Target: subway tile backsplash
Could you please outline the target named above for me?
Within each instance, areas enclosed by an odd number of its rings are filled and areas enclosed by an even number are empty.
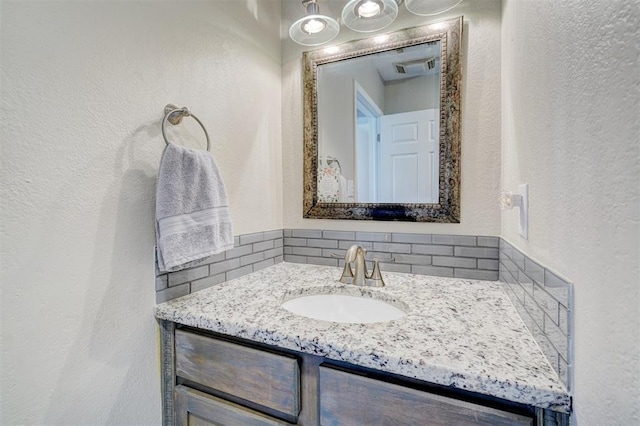
[[[246,234],[235,237],[234,249],[212,256],[193,268],[171,273],[161,273],[156,269],[156,302],[161,303],[248,274],[284,261],[289,262],[342,267],[345,250],[355,243],[367,249],[368,268],[372,267],[372,259],[380,259],[381,269],[387,271],[470,279],[502,281],[506,291],[523,320],[563,382],[569,387],[571,382],[572,336],[572,285],[539,263],[530,258],[499,237],[481,236],[342,231],[309,229],[284,229]]]
[[[566,386],[570,391],[572,380],[572,322],[571,317],[573,308],[572,291],[572,284],[530,258],[502,239],[500,243],[499,264],[500,281],[504,282],[504,287],[523,320],[552,366]]]
[[[160,273],[156,267],[156,303],[160,303],[195,292],[232,279],[251,273],[283,261],[283,230],[276,230],[247,234],[235,237],[234,242],[234,248],[225,252],[211,256],[201,263],[191,268],[180,271],[167,273]]]

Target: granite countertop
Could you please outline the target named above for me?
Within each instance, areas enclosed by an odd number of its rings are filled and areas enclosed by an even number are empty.
[[[498,282],[470,280],[384,272],[386,286],[382,288],[360,287],[340,284],[341,269],[334,267],[281,263],[268,268],[156,306],[155,313],[157,318],[296,351],[307,353],[446,386],[451,386],[516,402],[566,413],[570,412],[570,396],[540,350]],[[280,307],[281,302],[298,294],[343,291],[353,294],[367,293],[408,310],[406,317],[388,322],[364,324],[349,324],[320,321],[296,315]]]

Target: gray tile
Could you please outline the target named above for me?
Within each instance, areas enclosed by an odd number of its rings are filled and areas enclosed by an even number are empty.
[[[553,345],[549,341],[542,331],[539,328],[535,327],[532,333],[538,345],[549,362],[555,371],[557,372],[558,366],[558,354]]]
[[[555,274],[549,270],[545,270],[545,289],[563,305],[569,309],[570,298],[571,284],[567,281],[559,277]]]
[[[560,379],[567,388],[571,391],[570,387],[569,370],[569,365],[566,361],[561,358],[559,358],[558,369],[558,375]]]
[[[306,246],[306,239],[304,238],[289,238],[285,237],[284,240],[284,246]]]
[[[462,247],[456,246],[454,249],[454,256],[467,257],[485,258],[494,259],[499,259],[499,250],[496,248],[488,248],[466,247]]]
[[[559,303],[537,284],[534,284],[533,289],[533,296],[536,301],[543,309],[549,317],[553,320],[556,325],[558,324],[558,313]]]
[[[370,241],[387,242],[391,242],[391,233],[367,232],[356,232],[356,241]]]
[[[203,260],[202,264],[209,264],[217,262],[225,259],[226,253],[227,253],[231,250],[227,250],[227,251],[212,255]]]
[[[512,253],[511,260],[523,271],[525,267],[524,262],[525,264],[525,256],[518,250],[514,248],[512,249]]]
[[[524,304],[526,309],[535,321],[538,326],[542,329],[544,321],[544,311],[541,309],[530,295],[525,293]]]
[[[477,268],[480,269],[486,270],[497,271],[499,268],[499,262],[498,260],[490,259],[478,259],[477,262]]]
[[[338,246],[338,241],[336,240],[324,239],[308,239],[307,242],[307,246],[311,247],[326,248],[337,248]]]
[[[284,230],[280,229],[278,230],[266,231],[262,234],[264,234],[264,239],[267,240],[281,239],[283,236],[283,231]]]
[[[322,238],[326,239],[345,240],[355,240],[355,232],[351,231],[323,231],[322,234]]]
[[[515,301],[514,305],[527,329],[533,334],[533,330],[537,329],[535,322],[531,316],[526,310],[524,306],[519,301]]]
[[[536,282],[540,284],[544,284],[544,268],[540,266],[540,265],[529,258],[525,256],[525,271],[528,276]]]
[[[351,247],[353,245],[359,245],[362,247],[367,250],[372,250],[373,248],[373,243],[371,242],[367,242],[347,241],[339,241],[338,246],[339,249],[347,249]]]
[[[453,268],[443,267],[424,266],[420,266],[412,265],[411,271],[413,274],[428,275],[447,277],[453,277],[454,272]]]
[[[558,320],[559,326],[563,333],[567,335],[569,335],[569,312],[566,307],[562,306],[564,305],[559,305],[559,316]]]
[[[296,255],[307,256],[316,256],[321,257],[322,255],[322,249],[318,248],[302,247],[292,247],[292,254]]]
[[[216,263],[210,265],[210,270],[209,275],[215,275],[240,267],[240,259],[236,258]]]
[[[276,264],[284,262],[284,256],[277,256],[274,260]]]
[[[274,258],[270,258],[260,262],[253,264],[253,268],[254,272],[259,270],[264,269],[275,264]]]
[[[522,287],[517,281],[513,280],[513,281],[508,282],[510,287],[512,291],[516,296],[519,302],[518,303],[522,305],[524,308],[525,293],[524,289]]]
[[[338,259],[334,259],[321,257],[307,257],[307,263],[310,264],[318,265],[331,266],[338,266]]]
[[[500,261],[504,266],[506,270],[510,272],[515,276],[517,276],[518,268],[516,264],[507,257],[505,256],[501,256]]]
[[[525,273],[520,270],[518,270],[517,274],[517,278],[520,283],[527,292],[529,295],[533,296],[534,290],[534,285],[533,280],[530,279]]]
[[[346,251],[347,250],[339,249],[323,249],[322,252],[322,257],[331,258],[343,259],[345,255]]]
[[[450,246],[434,245],[421,245],[413,244],[412,247],[412,254],[434,255],[438,255],[451,256],[454,254],[454,247]]]
[[[387,272],[411,273],[411,265],[400,264],[394,263],[380,263],[380,268],[382,272],[382,273]],[[383,277],[384,279],[384,274]]]
[[[161,291],[156,292],[156,303],[158,304],[184,296],[190,293],[190,283],[186,283],[174,287],[170,287]]]
[[[472,258],[459,258],[453,257],[433,256],[432,261],[433,266],[444,266],[466,268],[471,268],[475,269],[477,265],[476,259]]]
[[[477,246],[476,236],[469,236],[447,235],[433,235],[432,240],[433,244],[451,245],[470,246]]]
[[[283,254],[283,247],[278,247],[273,249],[265,251],[263,254],[265,259],[275,258],[275,257],[284,255]]]
[[[292,230],[290,229],[284,229],[283,232],[283,237],[287,238],[288,237],[292,237]]]
[[[155,280],[155,290],[158,291],[162,290],[168,287],[168,276],[169,275],[165,274],[163,275],[157,276]]]
[[[432,244],[432,234],[418,234],[396,233],[392,233],[392,242],[399,243],[405,243],[426,244]]]
[[[481,280],[485,280],[494,281],[498,280],[498,271],[493,271],[472,269],[454,268],[454,277],[461,278]]]
[[[402,253],[407,254],[411,253],[411,244],[390,243],[374,242],[373,247],[374,251],[390,252],[395,253]]]
[[[239,247],[240,245],[240,237],[238,236],[234,236],[234,247]]]
[[[283,247],[284,243],[284,239],[283,238],[279,238],[279,239],[274,240],[274,247]]]
[[[426,255],[417,255],[399,254],[394,255],[396,263],[399,263],[413,265],[431,265],[432,261],[432,256]]]
[[[292,237],[299,238],[322,238],[322,231],[320,230],[306,229],[294,229],[292,232]]]
[[[236,269],[226,272],[226,281],[229,281],[242,276],[247,275],[253,272],[253,268],[252,265],[249,265]]]
[[[240,238],[240,245],[252,244],[258,242],[260,242],[264,240],[264,233],[262,232],[258,232],[256,233],[241,235]]]
[[[191,282],[191,293],[202,290],[221,283],[225,282],[225,275],[226,274],[222,273],[217,275],[211,276]]]
[[[243,256],[244,256],[253,252],[252,245],[245,245],[227,251],[226,254],[226,259],[230,259],[237,258]]]
[[[307,264],[306,257],[304,256],[290,255],[286,254],[284,256],[284,261],[286,262]]]
[[[481,247],[489,247],[496,248],[500,247],[500,238],[498,237],[494,237],[478,236],[477,239],[477,245]]]
[[[372,261],[376,259],[381,260],[387,259],[391,259],[393,258],[393,254],[388,252],[368,251],[367,250],[366,257],[369,261]]]
[[[548,316],[545,316],[544,332],[557,351],[563,358],[563,359],[568,360],[569,354],[568,338],[553,321],[550,320]]]
[[[269,240],[267,241],[261,242],[253,244],[253,251],[256,252],[263,251],[274,248],[274,242],[273,240]]]
[[[284,248],[283,246],[283,254],[285,255],[294,253],[293,252],[293,247],[289,246],[285,246]]]
[[[191,281],[205,277],[209,275],[209,267],[205,265],[180,271],[169,273],[168,286],[171,287]]]
[[[258,252],[260,253],[255,253],[250,255],[244,256],[240,258],[241,266],[249,265],[260,261],[264,260],[264,253],[262,252]]]
[[[513,247],[507,242],[503,239],[501,237],[500,242],[500,251],[507,257],[511,260],[513,259]]]

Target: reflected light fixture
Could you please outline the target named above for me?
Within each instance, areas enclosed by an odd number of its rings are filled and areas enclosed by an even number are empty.
[[[307,11],[307,15],[293,23],[289,30],[289,34],[292,40],[299,44],[307,46],[317,46],[328,42],[332,40],[338,35],[340,28],[338,22],[334,19],[325,15],[321,15],[316,0],[303,0],[302,3]]]
[[[390,25],[397,18],[399,6],[404,3],[408,11],[416,15],[425,16],[437,15],[448,11],[460,4],[464,0],[349,0],[342,10],[342,22],[351,30],[365,33],[378,31]],[[332,40],[339,34],[340,26],[336,20],[328,16],[320,14],[319,7],[316,0],[302,0],[302,4],[306,9],[307,15],[293,23],[289,30],[290,37],[296,43],[307,46],[319,46]]]

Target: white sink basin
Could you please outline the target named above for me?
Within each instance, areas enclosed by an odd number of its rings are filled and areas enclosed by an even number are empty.
[[[369,297],[343,294],[314,294],[310,295],[302,295],[283,302],[281,306],[292,313],[314,319],[342,323],[371,323],[395,320],[405,316],[406,312],[389,303]]]

